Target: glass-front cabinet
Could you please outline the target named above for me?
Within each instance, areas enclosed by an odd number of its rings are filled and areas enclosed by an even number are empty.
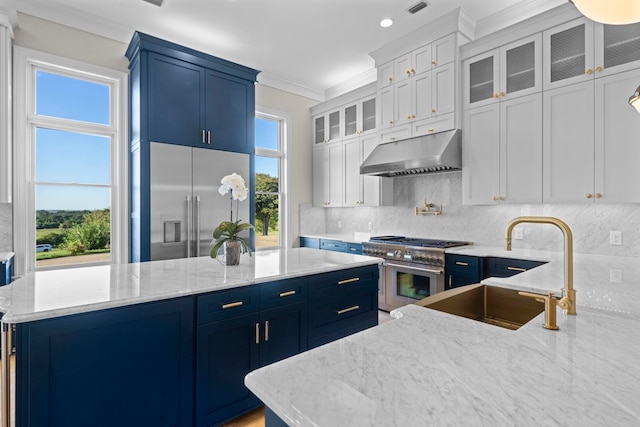
[[[544,86],[545,90],[626,71],[640,67],[640,23],[624,25],[607,25],[593,22],[585,18],[580,18],[543,32],[545,60]]]
[[[542,45],[541,34],[536,34],[466,60],[464,64],[465,82],[465,109],[479,107],[501,100],[505,100],[541,91]]]
[[[315,116],[313,121],[314,125],[314,143],[322,143],[337,140],[341,137],[341,110],[337,110]]]
[[[346,106],[344,110],[344,137],[348,137],[362,134],[376,129],[376,100],[375,95],[367,98],[359,100]]]

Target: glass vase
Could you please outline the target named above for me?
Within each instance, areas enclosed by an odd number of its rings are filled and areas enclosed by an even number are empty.
[[[225,264],[228,266],[232,266],[239,265],[241,252],[241,242],[237,240],[229,240],[225,242],[225,247],[224,251],[225,257]]]

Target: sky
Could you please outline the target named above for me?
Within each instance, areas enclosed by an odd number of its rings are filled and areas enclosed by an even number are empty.
[[[36,185],[36,210],[89,210],[110,208],[110,188],[90,186],[42,185],[42,183],[72,183],[110,185],[110,139],[105,136],[89,135],[65,131],[37,128],[36,133],[36,183],[41,183]],[[109,86],[38,70],[36,74],[36,114],[105,125],[110,123]],[[278,121],[257,117],[255,123],[256,147],[278,149]],[[256,172],[278,176],[277,159],[257,156],[256,161]]]

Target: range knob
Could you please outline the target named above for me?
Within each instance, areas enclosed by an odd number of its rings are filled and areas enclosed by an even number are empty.
[[[403,252],[400,250],[396,250],[394,253],[394,258],[397,259],[401,259],[403,256]]]

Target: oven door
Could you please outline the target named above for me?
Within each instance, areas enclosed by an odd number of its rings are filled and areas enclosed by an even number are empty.
[[[388,260],[385,264],[385,292],[386,306],[391,310],[405,305],[414,303],[435,293],[444,291],[444,276],[443,272],[439,270],[431,269],[426,266],[419,264]]]

